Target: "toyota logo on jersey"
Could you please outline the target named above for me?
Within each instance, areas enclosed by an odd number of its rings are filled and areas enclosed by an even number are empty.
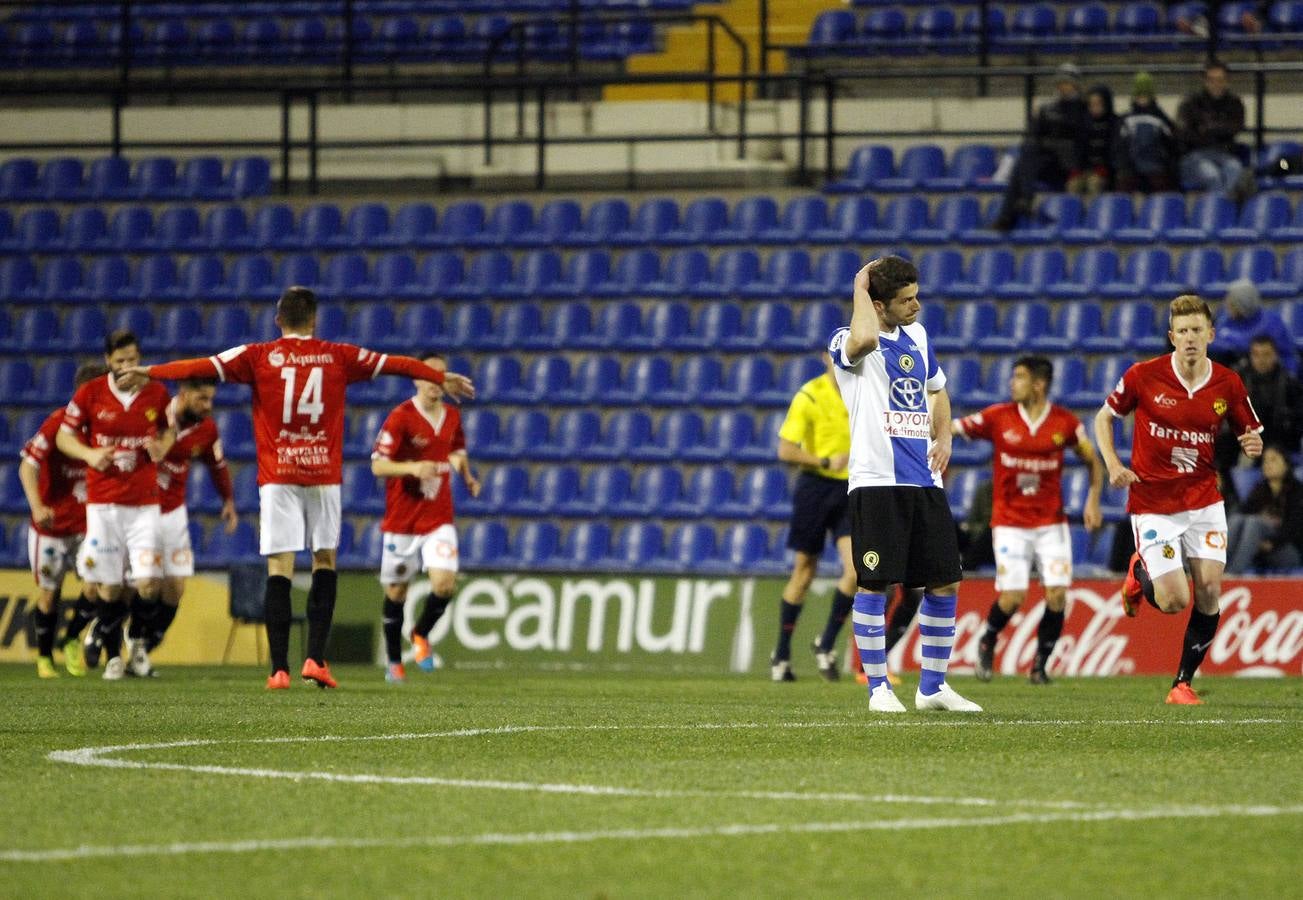
[[[921,409],[925,403],[922,382],[915,378],[908,377],[896,379],[891,382],[890,389],[892,400],[900,407],[907,410],[914,410]]]

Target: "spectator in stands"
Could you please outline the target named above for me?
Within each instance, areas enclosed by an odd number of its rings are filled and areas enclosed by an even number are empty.
[[[1264,442],[1283,446],[1291,453],[1298,452],[1303,431],[1303,384],[1283,369],[1275,344],[1267,336],[1258,336],[1251,341],[1247,360],[1235,368],[1243,380],[1251,401],[1264,427],[1262,435]],[[1238,443],[1231,434],[1219,435],[1218,451],[1223,451],[1222,442],[1228,437],[1238,448]],[[1229,447],[1224,450],[1229,455]]]
[[[1091,87],[1087,95],[1088,125],[1079,166],[1067,182],[1067,191],[1092,197],[1112,188],[1114,181],[1114,165],[1118,135],[1118,118],[1115,113],[1112,90],[1102,83]]]
[[[1122,191],[1150,193],[1173,190],[1177,183],[1176,174],[1178,155],[1175,126],[1156,101],[1152,75],[1143,71],[1137,73],[1133,83],[1131,109],[1120,121],[1114,163],[1116,187]]]
[[[1178,110],[1178,135],[1184,148],[1180,164],[1182,186],[1188,190],[1220,190],[1229,193],[1238,202],[1253,192],[1253,172],[1247,171],[1237,151],[1235,140],[1237,134],[1244,129],[1245,111],[1241,99],[1229,89],[1229,75],[1227,67],[1219,61],[1210,61],[1205,68],[1204,87],[1184,98]]]
[[[1209,354],[1214,360],[1233,367],[1246,360],[1252,339],[1261,336],[1269,337],[1277,350],[1281,366],[1290,374],[1297,377],[1299,372],[1299,361],[1289,329],[1277,313],[1264,307],[1258,289],[1250,279],[1242,278],[1230,283],[1225,298],[1225,303],[1215,322],[1215,338],[1209,347]]]
[[[974,492],[968,515],[964,521],[958,524],[959,540],[962,549],[964,569],[969,571],[981,568],[995,566],[993,535],[990,523],[993,508],[994,490],[993,482],[989,479],[979,483]]]
[[[1263,480],[1256,485],[1244,502],[1241,513],[1230,517],[1228,524],[1230,556],[1226,571],[1242,573],[1253,567],[1266,571],[1277,571],[1298,568],[1303,561],[1303,484],[1293,475],[1285,448],[1269,444],[1264,450],[1262,458]]]
[[[1056,99],[1041,106],[1031,121],[1006,191],[1001,212],[995,223],[996,228],[1003,231],[1011,230],[1020,218],[1030,213],[1037,186],[1042,185],[1052,190],[1062,190],[1073,175],[1080,170],[1084,152],[1085,137],[1089,130],[1089,115],[1080,91],[1080,70],[1073,63],[1063,63],[1056,71]]]

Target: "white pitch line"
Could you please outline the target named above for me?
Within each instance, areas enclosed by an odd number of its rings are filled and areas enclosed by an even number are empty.
[[[974,817],[913,818],[864,822],[837,822],[737,824],[691,828],[631,829],[512,833],[415,837],[355,838],[304,838],[125,845],[81,845],[76,847],[33,850],[0,850],[0,862],[54,862],[104,858],[264,852],[294,850],[397,848],[444,848],[503,845],[578,844],[598,841],[738,837],[804,833],[834,833],[1014,826],[1036,824],[1138,821],[1169,818],[1266,817],[1303,814],[1303,805],[1279,806],[1229,806],[1180,806],[1143,809],[1106,809],[1074,812],[1018,813],[1004,816]]]

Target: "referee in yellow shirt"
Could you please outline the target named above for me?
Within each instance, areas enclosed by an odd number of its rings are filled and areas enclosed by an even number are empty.
[[[831,357],[823,352],[824,374],[803,384],[792,400],[786,417],[779,431],[778,459],[801,467],[794,490],[788,545],[795,553],[793,570],[781,596],[778,642],[771,660],[771,676],[773,681],[795,681],[790,662],[791,638],[829,533],[835,541],[842,567],[829,618],[821,637],[813,645],[818,671],[829,682],[839,678],[835,647],[841,629],[852,608],[857,576],[852,561],[847,487],[850,435],[848,414],[833,376]]]

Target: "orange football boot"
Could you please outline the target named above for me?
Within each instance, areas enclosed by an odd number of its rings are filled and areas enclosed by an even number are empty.
[[[290,688],[290,678],[287,670],[278,670],[268,677],[266,684],[266,690],[285,690]]]
[[[300,676],[306,681],[312,682],[321,688],[336,688],[337,684],[330,672],[328,664],[324,663],[318,664],[309,657],[304,663]]]
[[[1170,691],[1165,702],[1170,705],[1203,705],[1203,702],[1192,688],[1188,682],[1178,682]]]
[[[1138,552],[1133,554],[1129,562],[1127,572],[1122,589],[1121,596],[1125,614],[1129,617],[1136,617],[1144,597],[1144,592],[1140,582],[1135,574],[1136,566],[1144,567],[1144,563]]]

